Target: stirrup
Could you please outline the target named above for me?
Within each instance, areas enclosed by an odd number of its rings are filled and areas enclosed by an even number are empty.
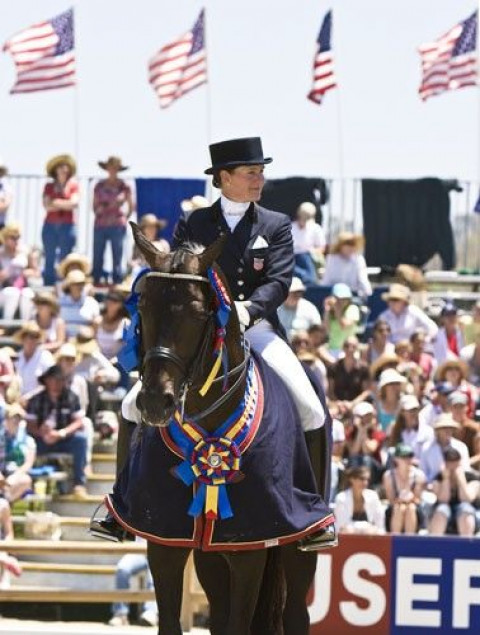
[[[298,548],[300,551],[305,552],[320,551],[320,550],[333,548],[338,546],[338,538],[334,524],[327,527],[316,532],[299,541]]]
[[[135,540],[135,536],[126,531],[116,520],[110,513],[102,502],[94,511],[90,520],[90,524],[88,530],[89,534],[95,537],[113,542],[121,543],[125,540]],[[103,518],[97,516],[98,512],[103,507],[107,511]]]

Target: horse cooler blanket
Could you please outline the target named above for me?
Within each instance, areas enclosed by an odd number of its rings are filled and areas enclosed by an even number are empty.
[[[245,397],[241,407],[213,434],[208,434],[196,423],[186,420],[183,424],[175,418],[166,428],[155,428],[144,424],[138,425],[133,435],[129,458],[115,485],[113,494],[107,497],[106,504],[121,525],[133,533],[160,544],[216,551],[265,548],[296,541],[334,522],[333,516],[316,489],[303,432],[293,402],[280,379],[258,355],[252,355]]]

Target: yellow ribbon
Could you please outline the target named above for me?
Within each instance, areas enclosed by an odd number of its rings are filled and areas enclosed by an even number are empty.
[[[217,375],[222,362],[223,346],[219,352],[214,364],[204,384],[199,391],[199,393],[203,398],[210,388],[214,380]]]
[[[218,486],[211,486],[207,485],[206,489],[206,493],[205,510],[207,517],[217,517],[218,503]]]

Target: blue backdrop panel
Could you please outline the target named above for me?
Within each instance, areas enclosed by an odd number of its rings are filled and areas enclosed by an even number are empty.
[[[182,200],[191,198],[196,195],[205,195],[205,189],[206,181],[202,179],[145,178],[136,178],[136,186],[137,206],[138,220],[143,214],[152,213],[161,218],[168,220],[168,225],[162,233],[162,237],[170,241],[174,229],[181,212],[180,204]]]

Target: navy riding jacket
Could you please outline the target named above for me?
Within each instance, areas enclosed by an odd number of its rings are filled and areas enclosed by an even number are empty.
[[[266,209],[256,204],[252,203],[232,232],[224,218],[219,199],[210,207],[194,211],[190,215],[179,220],[174,235],[174,247],[185,240],[208,246],[222,234],[228,235],[224,247],[218,262],[227,279],[234,301],[250,300],[251,304],[248,308],[252,324],[265,317],[276,329],[281,331],[276,310],[284,301],[288,294],[294,265],[294,256],[290,219],[286,215]],[[260,236],[268,244],[257,248],[255,243]]]

